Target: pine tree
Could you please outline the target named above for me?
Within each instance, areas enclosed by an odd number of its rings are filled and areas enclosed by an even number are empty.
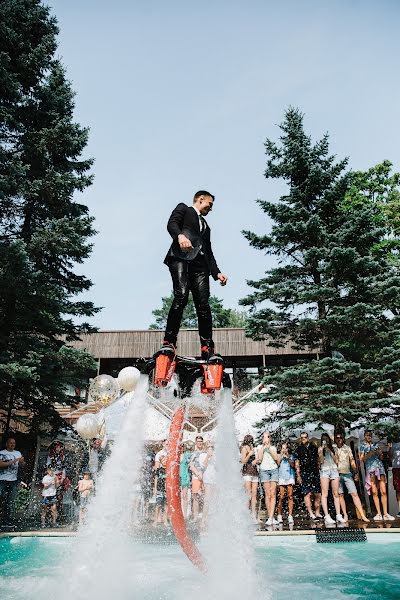
[[[369,410],[374,406],[387,407],[392,404],[391,394],[398,388],[399,376],[396,351],[397,333],[396,321],[399,307],[399,284],[394,266],[390,267],[387,251],[373,252],[383,241],[387,232],[374,207],[367,203],[351,207],[347,196],[354,181],[351,173],[346,171],[347,160],[338,161],[330,155],[327,135],[314,144],[304,130],[303,115],[295,108],[287,111],[281,130],[280,145],[268,139],[265,144],[267,159],[266,178],[284,179],[289,189],[277,202],[257,201],[272,223],[271,233],[261,236],[248,231],[243,232],[252,246],[276,257],[278,266],[269,270],[261,280],[248,282],[255,291],[240,302],[252,309],[247,331],[255,340],[268,337],[270,345],[281,346],[289,339],[298,348],[310,347],[316,354],[318,359],[281,369],[267,371],[266,383],[275,385],[267,397],[278,402],[278,418],[291,427],[313,421],[326,422],[342,428],[363,417],[372,418]],[[386,289],[386,283],[390,283],[391,290]],[[384,369],[382,362],[389,359]]]
[[[0,131],[0,163],[3,176],[0,182],[0,366],[1,405],[7,407],[9,419],[13,408],[25,408],[33,412],[35,423],[47,418],[57,424],[59,420],[52,404],[69,400],[65,391],[68,385],[81,387],[94,365],[92,356],[66,346],[65,341],[78,339],[81,332],[90,330],[88,323],[75,321],[92,316],[97,310],[90,301],[78,300],[77,296],[91,287],[91,282],[84,276],[75,272],[76,267],[90,254],[91,246],[88,240],[94,234],[93,221],[86,206],[75,201],[75,193],[83,191],[93,181],[89,171],[93,160],[82,160],[81,156],[87,144],[88,130],[73,121],[74,95],[61,63],[55,57],[58,30],[55,20],[39,0],[4,0],[0,6],[0,116],[2,125]]]

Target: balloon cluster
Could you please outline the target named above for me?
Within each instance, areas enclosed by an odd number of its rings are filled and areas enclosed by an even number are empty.
[[[110,405],[119,396],[120,390],[127,392],[134,391],[140,378],[140,371],[134,367],[125,367],[120,372],[117,379],[109,375],[104,374],[96,376],[91,382],[89,388],[89,397],[94,402],[99,403],[105,407]],[[104,410],[97,414],[84,414],[76,421],[76,429],[79,435],[84,439],[88,440],[97,437],[101,437],[104,429]]]

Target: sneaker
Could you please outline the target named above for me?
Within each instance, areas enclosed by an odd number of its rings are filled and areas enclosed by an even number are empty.
[[[324,520],[326,525],[333,525],[335,524],[335,520],[333,520],[329,514],[325,516]]]
[[[387,521],[391,521],[395,520],[395,517],[387,513],[388,514],[383,515],[383,520]]]
[[[279,523],[279,524],[283,522],[283,519],[281,514],[278,514],[277,517],[277,523]]]
[[[288,518],[288,523],[289,525],[293,525],[294,524],[294,520],[292,515],[289,515]]]
[[[310,520],[314,521],[318,519],[317,518],[313,513],[310,513],[309,516]]]
[[[400,511],[399,511],[396,516],[396,518],[400,518]]]
[[[345,522],[345,520],[340,513],[338,514],[336,514],[336,522],[339,523],[344,524]]]
[[[272,518],[272,524],[274,525],[278,525],[278,524],[282,522],[280,522],[274,518]]]
[[[382,521],[383,519],[381,514],[377,514],[377,516],[376,514],[374,518],[373,516],[373,520],[376,521]]]
[[[272,517],[269,517],[265,523],[266,526],[269,526],[273,525],[273,521]]]

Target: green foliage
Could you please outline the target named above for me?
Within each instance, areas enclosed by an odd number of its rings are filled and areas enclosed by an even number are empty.
[[[391,173],[393,164],[386,160],[364,172],[359,171],[351,173],[350,185],[343,202],[343,207],[346,212],[361,209],[367,207],[373,212],[376,224],[385,229],[385,235],[383,239],[374,245],[372,249],[373,253],[383,253],[387,255],[390,262],[395,262],[399,261],[400,243],[400,173]]]
[[[209,301],[213,318],[213,325],[215,328],[236,327],[244,327],[246,323],[246,312],[233,309],[223,308],[222,301],[212,294]],[[155,322],[150,325],[150,329],[165,329],[168,315],[173,299],[173,292],[168,296],[162,298],[162,304],[161,308],[153,310],[152,313],[155,318]],[[197,316],[191,293],[187,305],[184,311],[181,328],[197,328]]]
[[[382,242],[387,239],[389,222],[382,217],[382,210],[369,201],[354,201],[356,186],[360,189],[373,179],[370,171],[366,179],[345,171],[347,160],[338,161],[330,155],[327,135],[314,144],[304,131],[303,116],[298,110],[291,108],[286,113],[279,145],[269,140],[265,143],[267,159],[266,178],[281,178],[288,184],[288,191],[277,202],[257,201],[272,222],[271,233],[260,235],[247,231],[243,232],[253,247],[276,257],[278,266],[269,270],[260,281],[247,281],[255,291],[240,302],[251,310],[247,326],[248,332],[254,339],[268,338],[270,346],[283,346],[289,339],[296,348],[307,348],[321,359],[295,365],[275,372],[269,370],[265,382],[275,385],[271,396],[280,406],[278,417],[292,424],[323,420],[338,426],[355,421],[368,413],[373,406],[391,411],[392,394],[399,386],[400,373],[399,350],[400,281],[398,269],[388,257],[393,253],[382,250]],[[398,180],[395,176],[380,194],[393,200]]]
[[[91,302],[78,300],[77,296],[91,287],[91,282],[75,270],[90,254],[91,246],[88,240],[94,234],[93,221],[86,206],[77,202],[74,196],[92,183],[92,175],[88,174],[93,160],[80,158],[87,144],[88,130],[73,121],[74,95],[62,65],[55,56],[58,30],[55,20],[39,0],[4,0],[0,5],[0,154],[2,177],[0,181],[0,378],[1,404],[6,408],[10,405],[30,409],[38,420],[45,417],[58,421],[52,404],[66,401],[66,385],[82,386],[95,365],[91,355],[64,347],[65,340],[78,339],[81,332],[92,330],[85,320],[98,310]]]

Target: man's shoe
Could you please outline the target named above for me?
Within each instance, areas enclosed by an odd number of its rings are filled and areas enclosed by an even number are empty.
[[[174,356],[176,353],[176,349],[173,343],[164,340],[163,344],[159,351],[158,350],[157,355],[161,354],[165,355],[169,355],[169,354]]]
[[[201,348],[201,359],[205,361],[210,362],[210,361],[215,354],[214,351],[214,346],[212,345],[203,345]]]

